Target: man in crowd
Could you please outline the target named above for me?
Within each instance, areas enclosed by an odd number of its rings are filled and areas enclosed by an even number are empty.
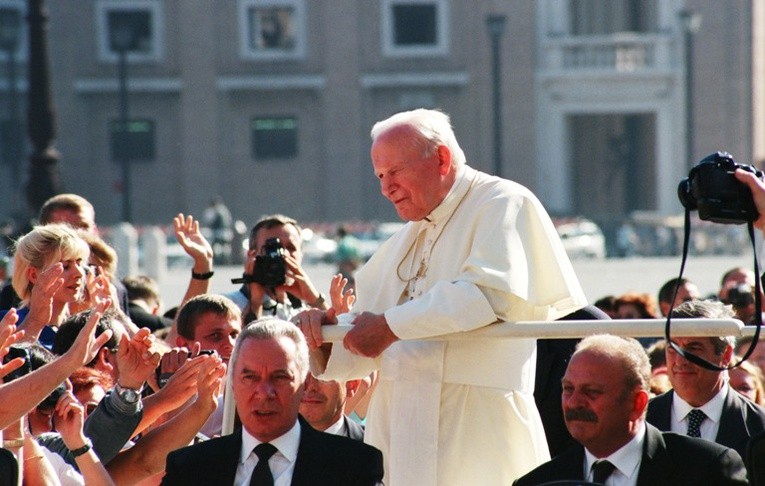
[[[304,381],[308,373],[308,349],[304,337],[294,325],[271,317],[254,323],[245,328],[237,341],[231,360],[233,394],[242,428],[231,434],[173,452],[168,457],[164,485],[225,484],[244,485],[251,484],[334,485],[376,485],[383,479],[381,452],[359,441],[318,432],[298,416],[298,411],[304,391]]]
[[[241,331],[241,317],[240,310],[232,300],[224,296],[211,294],[202,294],[189,299],[180,309],[176,321],[178,335],[176,339],[176,345],[190,350],[195,348],[197,342],[200,350],[214,351],[220,356],[224,363],[228,364],[230,359],[238,336]],[[219,405],[200,431],[204,435],[210,437],[220,435],[223,421],[223,394],[219,398]],[[176,370],[172,366],[168,369],[161,369],[160,381]]]
[[[209,294],[202,294],[189,299],[180,309],[177,318],[177,334],[176,345],[191,349],[197,341],[203,350],[215,350],[225,363],[229,362],[237,337],[241,330],[241,315],[239,309],[231,299],[219,295]]]
[[[686,301],[701,298],[701,295],[697,286],[689,280],[684,278],[673,278],[664,283],[660,289],[658,295],[659,308],[662,316],[666,317],[669,313],[669,310],[673,308],[673,304],[676,305]],[[676,290],[677,292],[676,300],[672,302]]]
[[[555,320],[586,305],[580,285],[546,211],[531,191],[513,182],[483,174],[468,166],[446,114],[433,110],[420,109],[396,114],[372,127],[371,159],[384,196],[393,204],[399,216],[410,222],[384,243],[358,274],[354,326],[341,345],[323,345],[320,325],[334,322],[333,312],[307,311],[296,318],[314,352],[317,373],[326,361],[325,379],[345,380],[362,377],[379,367],[380,377],[367,421],[365,441],[381,449],[386,461],[386,483],[395,485],[498,484],[507,484],[549,457],[543,427],[533,399],[535,339],[499,339],[440,341],[423,339],[480,328],[501,320]]]
[[[667,373],[672,386],[671,390],[653,399],[648,406],[647,421],[662,431],[669,431],[710,440],[734,449],[744,458],[749,438],[765,430],[765,410],[731,389],[727,381],[727,373],[704,368],[687,360],[670,346],[666,346]],[[735,343],[733,337],[676,337],[672,340],[681,348],[719,367],[726,367],[731,363]],[[676,307],[672,314],[672,318],[730,318],[734,315],[729,307],[717,301],[687,301]]]
[[[650,367],[647,355],[637,340],[607,335],[598,335],[586,338],[578,345],[563,379],[562,405],[567,428],[579,444],[515,481],[514,486],[530,486],[554,481],[577,480],[609,485],[724,485],[748,485],[745,467],[740,456],[733,450],[704,440],[663,433],[644,421],[649,395]]]
[[[172,320],[160,315],[161,303],[157,282],[149,276],[140,275],[138,276],[129,276],[122,279],[122,282],[126,288],[129,302],[129,314],[131,319],[139,328],[144,327],[149,329],[153,332],[162,329],[172,327]]]
[[[358,440],[364,440],[364,431],[363,427],[346,416],[345,411],[347,399],[353,397],[360,385],[361,380],[351,380],[343,384],[334,380],[326,381],[314,377],[309,373],[305,382],[305,392],[301,402],[299,412],[311,426],[317,430]]]
[[[277,214],[264,217],[255,224],[250,233],[249,246],[244,266],[244,277],[245,281],[240,289],[224,294],[239,306],[246,322],[265,316],[274,316],[284,319],[290,319],[306,305],[314,308],[327,309],[325,298],[315,287],[302,267],[302,229],[294,219]],[[282,284],[274,285],[252,280],[256,270],[256,259],[264,257],[267,251],[266,243],[273,238],[277,238],[284,253],[285,268],[283,272],[284,280]]]

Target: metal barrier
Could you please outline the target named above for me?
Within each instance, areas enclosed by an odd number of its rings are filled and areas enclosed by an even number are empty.
[[[586,320],[498,322],[481,328],[466,332],[433,337],[428,340],[441,340],[448,341],[468,339],[505,338],[538,338],[543,339],[566,338],[574,338],[603,333],[629,337],[664,337],[666,319],[615,319],[613,320]],[[741,337],[754,334],[755,326],[746,326],[738,319],[721,319],[673,318],[671,322],[671,332],[673,336],[730,336]],[[338,325],[323,327],[324,340],[328,342],[340,342],[353,325]]]
[[[427,340],[452,341],[470,339],[497,339],[530,338],[548,339],[567,338],[579,338],[591,335],[605,333],[628,337],[664,337],[666,319],[615,319],[609,320],[532,321],[498,322],[475,330],[433,337]],[[756,328],[752,326],[746,326],[738,319],[723,319],[680,318],[671,320],[671,336],[733,336],[737,337],[752,336]],[[222,435],[233,433],[235,407],[231,390],[231,371],[229,367],[224,403]],[[323,326],[323,337],[326,342],[341,342],[346,334],[354,326],[345,324]]]

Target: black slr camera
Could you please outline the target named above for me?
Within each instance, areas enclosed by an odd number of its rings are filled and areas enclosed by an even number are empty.
[[[279,238],[270,238],[264,243],[263,254],[256,256],[254,267],[252,275],[245,275],[244,281],[258,283],[267,287],[275,287],[285,283],[286,263],[284,258],[285,252],[282,246]]]
[[[741,169],[755,174],[758,178],[763,179],[763,172],[750,165],[737,164],[728,152],[716,152],[702,159],[697,166],[691,169],[688,178],[682,180],[678,188],[678,196],[683,206],[689,210],[698,209],[700,219],[717,223],[730,224],[742,224],[755,221],[759,216],[754,204],[751,192],[747,186],[736,179],[734,173],[736,169]]]

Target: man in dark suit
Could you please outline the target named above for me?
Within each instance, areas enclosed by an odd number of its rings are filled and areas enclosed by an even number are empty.
[[[535,402],[541,417],[551,457],[555,457],[575,443],[565,425],[561,407],[561,380],[577,343],[581,339],[537,339],[537,356],[534,395]],[[557,320],[580,320],[611,319],[606,313],[593,305],[586,306]]]
[[[610,486],[614,484],[655,485],[747,485],[746,471],[740,456],[734,450],[706,441],[658,431],[655,427],[645,423],[645,413],[648,401],[650,381],[650,365],[645,351],[635,339],[606,335],[586,337],[577,347],[563,378],[562,406],[567,428],[578,444],[515,481],[514,486],[531,486],[548,482],[569,480],[589,481]]]
[[[733,448],[744,458],[749,437],[765,431],[765,410],[739,394],[728,386],[726,373],[703,368],[688,361],[668,345],[666,351],[668,377],[673,389],[651,400],[648,407],[647,421],[659,429],[703,438]],[[730,338],[708,337],[682,337],[673,339],[680,347],[720,367],[728,366],[731,362],[735,342]],[[683,318],[728,318],[734,316],[729,307],[715,301],[687,301],[672,310],[672,317]]]
[[[150,277],[143,275],[137,276],[130,276],[123,278],[122,282],[126,288],[129,302],[129,315],[131,319],[139,328],[144,327],[148,328],[153,332],[164,328],[168,328],[172,326],[173,321],[159,314],[161,303],[158,287],[156,281]]]
[[[379,450],[357,441],[316,431],[297,414],[304,391],[304,381],[308,373],[308,349],[303,335],[293,324],[273,318],[258,321],[247,326],[240,335],[230,361],[232,391],[242,428],[231,434],[179,450],[168,455],[166,473],[162,484],[303,485],[373,485],[383,481],[382,455]]]
[[[309,374],[305,382],[305,391],[299,409],[300,415],[315,429],[324,432],[347,437],[357,440],[364,441],[364,430],[362,426],[349,418],[344,414],[346,401],[355,394],[359,387],[361,380],[350,380],[344,383],[332,380],[320,380]]]

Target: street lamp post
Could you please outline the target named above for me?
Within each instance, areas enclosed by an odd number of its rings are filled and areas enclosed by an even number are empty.
[[[493,112],[493,121],[494,171],[496,176],[502,177],[503,146],[502,141],[502,107],[501,84],[501,39],[506,22],[506,15],[488,15],[486,19],[489,34],[492,46]]]
[[[132,218],[131,214],[130,175],[131,164],[130,149],[128,141],[129,108],[128,89],[127,83],[128,79],[127,58],[128,52],[134,49],[135,35],[131,26],[123,24],[115,26],[111,31],[111,42],[118,55],[117,71],[119,90],[119,130],[117,136],[117,151],[121,168],[122,186],[122,221],[131,222]]]
[[[21,31],[21,17],[18,9],[4,8],[0,10],[0,48],[5,54],[7,62],[6,69],[8,115],[3,127],[3,156],[4,162],[10,165],[12,170],[11,174],[12,184],[18,193],[16,199],[17,208],[19,212],[23,211],[23,187],[21,183],[22,145],[22,134],[19,111],[17,80],[17,67],[16,54],[19,43]]]
[[[693,35],[699,30],[702,19],[701,15],[690,10],[682,9],[678,14],[683,31],[684,57],[685,111],[685,142],[686,156],[690,167],[694,167],[695,163],[693,157],[694,138],[693,125]]]

